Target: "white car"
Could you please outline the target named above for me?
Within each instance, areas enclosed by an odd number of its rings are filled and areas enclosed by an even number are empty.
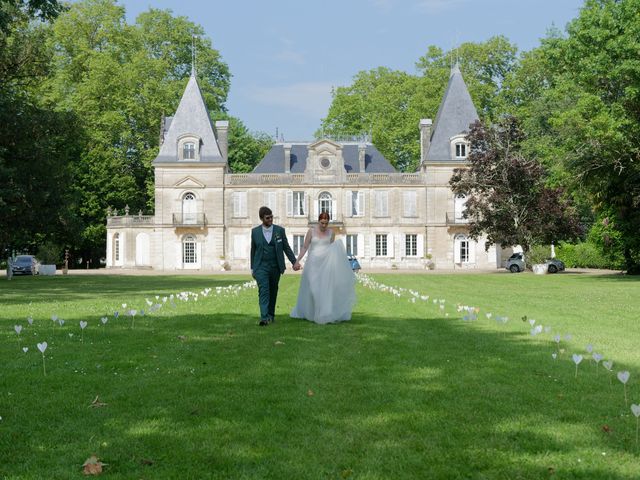
[[[513,273],[517,273],[525,270],[526,266],[525,265],[524,257],[522,252],[517,252],[512,255],[507,261],[506,265],[506,269]]]

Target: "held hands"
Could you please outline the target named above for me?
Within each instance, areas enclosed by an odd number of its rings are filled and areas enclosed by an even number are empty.
[[[293,267],[292,267],[294,271],[298,271],[302,268],[299,262],[297,260],[293,265]]]

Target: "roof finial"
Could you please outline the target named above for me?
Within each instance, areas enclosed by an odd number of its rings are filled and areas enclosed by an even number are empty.
[[[196,76],[196,51],[195,44],[196,34],[192,35],[192,65],[191,74],[192,76]]]

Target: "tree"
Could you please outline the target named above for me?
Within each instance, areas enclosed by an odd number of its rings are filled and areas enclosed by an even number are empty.
[[[210,112],[224,112],[230,74],[218,51],[213,49],[202,28],[183,17],[175,17],[168,11],[152,9],[139,15],[134,25],[127,24],[124,9],[113,0],[84,0],[72,4],[67,12],[61,14],[53,26],[48,44],[52,61],[52,72],[40,90],[43,104],[52,109],[73,112],[78,116],[86,134],[82,152],[73,168],[73,189],[80,199],[77,214],[83,225],[82,234],[73,246],[83,258],[97,259],[104,255],[106,209],[112,207],[122,211],[127,204],[133,212],[150,210],[153,205],[153,172],[151,164],[158,151],[161,116],[175,112],[192,70],[192,46],[195,41],[197,56],[197,73],[201,90]]]
[[[575,238],[580,232],[577,216],[570,202],[563,195],[562,189],[545,186],[546,169],[536,160],[523,157],[520,146],[524,139],[524,134],[516,117],[506,116],[493,126],[488,126],[478,121],[473,124],[467,137],[470,143],[469,167],[455,170],[450,182],[453,193],[467,196],[464,216],[469,219],[470,236],[476,240],[485,234],[487,238],[486,248],[496,243],[504,247],[520,245],[527,254],[533,245]]]
[[[381,67],[368,71],[359,72],[350,86],[334,89],[332,103],[317,135],[327,135],[336,137],[369,135],[378,148],[395,167],[403,171],[416,171],[420,160],[419,131],[418,126],[420,118],[435,118],[450,74],[452,60],[457,59],[472,96],[481,116],[491,117],[493,113],[493,103],[502,81],[515,63],[516,48],[503,37],[494,37],[483,43],[463,43],[456,51],[445,52],[434,46],[428,47],[427,53],[419,59],[416,65],[421,75],[414,75]]]
[[[598,222],[607,221],[607,238],[616,238],[615,243],[603,238],[598,242],[613,257],[624,256],[627,273],[640,273],[640,194],[640,66],[637,59],[640,48],[640,0],[587,0],[578,17],[568,25],[566,37],[554,32],[523,59],[522,66],[506,81],[504,91],[509,97],[503,102],[521,117],[529,138],[524,149],[537,155],[552,171],[556,182],[566,185],[576,199],[592,208]],[[593,235],[603,230],[596,228]]]
[[[9,30],[11,25],[18,18],[38,18],[43,21],[50,21],[56,18],[64,9],[62,3],[55,0],[0,0],[0,33],[5,33]]]
[[[274,142],[272,138],[265,133],[251,133],[246,127],[240,119],[226,115],[220,118],[229,119],[229,129],[228,140],[229,144],[228,153],[228,162],[230,170],[234,173],[247,173],[252,171],[272,146]]]

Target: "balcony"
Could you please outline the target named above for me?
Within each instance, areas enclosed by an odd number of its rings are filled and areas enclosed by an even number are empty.
[[[172,214],[173,224],[176,227],[202,227],[207,225],[207,219],[205,213],[199,213],[177,214]]]
[[[446,224],[449,225],[461,225],[468,224],[469,220],[465,218],[462,217],[460,213],[454,212],[447,212],[446,215]]]
[[[154,215],[126,215],[122,216],[107,216],[107,226],[112,227],[128,226],[150,225],[154,224]]]

